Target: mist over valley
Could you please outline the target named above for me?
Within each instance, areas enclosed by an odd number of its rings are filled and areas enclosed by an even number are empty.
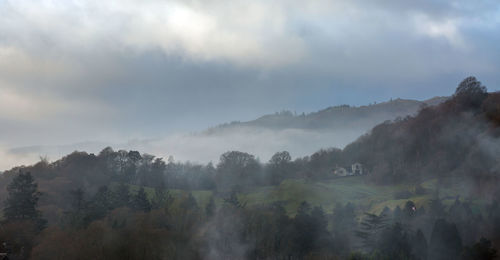
[[[0,5],[0,260],[92,259],[217,260],[489,260],[500,258],[500,4],[498,0],[470,1],[463,0],[381,1],[359,0],[275,0],[145,1],[115,0],[1,0]]]

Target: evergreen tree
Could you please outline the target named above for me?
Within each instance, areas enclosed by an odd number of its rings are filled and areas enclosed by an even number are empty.
[[[325,212],[321,206],[317,206],[312,209],[310,216],[312,229],[310,231],[312,234],[314,245],[314,249],[320,251],[325,248],[329,246],[331,242],[331,238],[330,234],[327,230],[328,222]]]
[[[66,212],[65,213],[65,221],[72,227],[77,228],[81,228],[85,227],[88,223],[89,219],[87,213],[87,203],[85,200],[85,193],[83,189],[80,188],[70,192],[71,202],[71,210]]]
[[[425,237],[423,233],[419,228],[416,233],[414,235],[411,240],[412,248],[412,254],[415,258],[419,260],[423,260],[427,259],[427,242]]]
[[[293,222],[294,223],[293,228],[294,228],[293,237],[293,250],[298,256],[300,260],[302,258],[313,249],[314,243],[314,239],[312,231],[314,229],[311,216],[310,215],[311,207],[306,201],[302,202],[297,210],[297,213]]]
[[[196,200],[192,194],[191,192],[190,192],[185,200],[182,201],[180,207],[186,210],[196,210],[199,208],[198,204]]]
[[[173,199],[169,192],[165,187],[164,185],[160,185],[160,186],[155,188],[155,195],[153,200],[151,204],[153,210],[154,209],[158,209],[167,207],[172,201]]]
[[[481,238],[479,242],[470,247],[466,247],[462,255],[462,259],[465,260],[476,260],[474,259],[488,260],[495,259],[497,256],[497,250],[493,248],[492,243],[488,239],[482,238]]]
[[[340,204],[336,205],[332,215],[332,230],[334,242],[337,251],[346,253],[351,248],[351,244],[354,238],[353,232],[357,227],[355,208],[352,203],[347,203],[344,207]]]
[[[117,208],[122,207],[126,207],[130,206],[131,200],[131,196],[130,192],[129,187],[128,185],[122,182],[116,188],[113,194],[114,204],[113,206]]]
[[[3,211],[5,219],[8,221],[13,220],[36,220],[40,219],[41,213],[37,210],[37,206],[41,193],[37,191],[38,186],[30,172],[18,174],[7,187],[8,195]]]
[[[399,205],[397,206],[396,207],[393,212],[393,221],[396,222],[400,222],[402,220],[403,214],[403,213]]]
[[[392,212],[390,208],[386,206],[385,206],[381,213],[380,212],[379,216],[387,217],[385,218],[391,219],[392,217]]]
[[[396,223],[385,229],[381,231],[379,239],[376,240],[377,248],[384,259],[410,259],[411,255],[411,246],[407,235],[402,226],[400,222],[396,222]]]
[[[429,247],[429,255],[430,259],[434,259],[438,260],[443,259],[458,259],[462,250],[462,241],[459,233],[455,224],[447,221],[443,219],[439,219],[435,222],[431,237]]]
[[[112,209],[112,194],[110,190],[109,190],[107,186],[101,186],[96,193],[89,202],[87,210],[88,218],[89,223],[97,219],[101,219],[106,215],[108,211]]]
[[[149,212],[151,209],[151,204],[144,189],[144,187],[141,187],[138,192],[133,198],[133,204],[132,202],[133,208],[133,209],[142,211],[147,212]]]
[[[376,243],[380,236],[381,231],[384,230],[387,224],[387,219],[383,216],[379,216],[375,214],[365,213],[365,217],[361,223],[361,230],[356,231],[356,235],[360,238],[364,247],[369,251],[371,251],[376,248]]]
[[[215,202],[213,196],[212,196],[209,201],[207,205],[206,204],[205,212],[207,217],[209,218],[213,216],[215,214],[216,208]]]

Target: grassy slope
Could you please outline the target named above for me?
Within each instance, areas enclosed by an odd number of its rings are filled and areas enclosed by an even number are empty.
[[[393,209],[397,206],[403,207],[409,199],[416,203],[418,207],[427,205],[434,196],[437,185],[437,181],[432,179],[421,184],[428,192],[423,195],[413,195],[407,199],[395,199],[394,194],[399,191],[410,191],[414,190],[414,186],[405,184],[381,186],[367,183],[365,178],[361,176],[347,177],[317,182],[302,180],[285,180],[278,186],[259,187],[249,192],[240,195],[240,200],[248,202],[249,206],[280,201],[284,203],[286,210],[292,216],[302,201],[306,201],[311,204],[317,206],[322,206],[327,212],[331,212],[337,203],[345,204],[349,202],[353,203],[365,212],[380,213],[385,206]],[[439,196],[445,205],[452,204],[457,196],[463,194],[464,187],[458,184],[454,184],[446,188],[439,189]],[[479,201],[474,201],[473,205],[478,205]]]
[[[313,182],[302,180],[285,180],[277,187],[271,187],[259,188],[252,192],[241,196],[243,200],[249,201],[249,205],[279,201],[284,201],[286,210],[289,214],[293,214],[302,201],[306,201],[313,205],[322,206],[327,212],[331,212],[337,203],[346,203],[351,202],[369,211],[381,211],[386,205],[392,208],[398,205],[404,204],[407,200],[394,200],[393,195],[395,191],[407,190],[412,187],[402,185],[394,186],[379,186],[367,184],[363,177],[355,176],[357,177],[347,177],[317,182]],[[419,198],[410,198],[414,201]]]
[[[368,183],[363,176],[353,176],[315,182],[302,179],[291,179],[283,181],[279,186],[266,186],[253,188],[238,195],[240,201],[246,202],[248,206],[253,206],[278,202],[284,203],[285,208],[290,215],[293,215],[302,201],[306,201],[311,204],[317,206],[322,206],[326,212],[331,212],[337,203],[345,204],[351,202],[358,206],[362,211],[367,212],[380,213],[385,206],[393,209],[398,205],[402,207],[408,200],[412,200],[419,207],[423,205],[426,206],[434,194],[437,182],[432,179],[421,184],[428,192],[424,195],[414,195],[407,199],[394,199],[394,194],[399,191],[412,191],[414,187],[406,184],[381,186]],[[463,193],[463,187],[457,184],[439,190],[439,196],[445,204],[450,205],[455,199],[455,197]],[[198,202],[200,206],[204,207],[213,194],[211,191],[199,190],[191,192]],[[171,194],[176,197],[188,194],[182,190],[170,190]],[[154,190],[150,188],[145,188],[151,199],[154,195]],[[221,198],[216,197],[216,202],[219,206],[223,203]],[[136,190],[139,188],[133,185],[132,190]],[[478,205],[479,201],[475,201],[474,205]]]

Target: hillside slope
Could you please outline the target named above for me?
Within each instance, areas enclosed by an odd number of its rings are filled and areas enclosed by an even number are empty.
[[[215,132],[220,129],[247,127],[265,128],[279,130],[290,128],[316,130],[322,130],[326,129],[331,130],[339,129],[360,128],[367,130],[379,123],[399,117],[403,117],[416,114],[422,106],[433,106],[441,103],[448,99],[447,97],[435,97],[429,100],[421,101],[406,99],[396,99],[381,103],[357,107],[353,106],[345,105],[329,107],[325,109],[307,114],[296,115],[289,111],[280,112],[273,114],[265,115],[254,120],[245,122],[233,122],[228,124],[224,124],[211,129],[207,132]]]

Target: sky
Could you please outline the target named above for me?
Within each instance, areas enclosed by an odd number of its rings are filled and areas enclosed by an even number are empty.
[[[12,148],[36,145],[62,145],[83,142],[129,143],[134,140],[173,138],[174,134],[200,131],[208,127],[235,120],[244,121],[285,109],[305,113],[340,104],[363,105],[398,97],[423,100],[434,96],[451,95],[462,78],[473,74],[491,91],[500,90],[500,2],[496,0],[472,1],[423,0],[419,1],[393,0],[246,0],[178,0],[164,1],[154,0],[60,1],[0,0],[0,171],[21,162],[10,153]]]

